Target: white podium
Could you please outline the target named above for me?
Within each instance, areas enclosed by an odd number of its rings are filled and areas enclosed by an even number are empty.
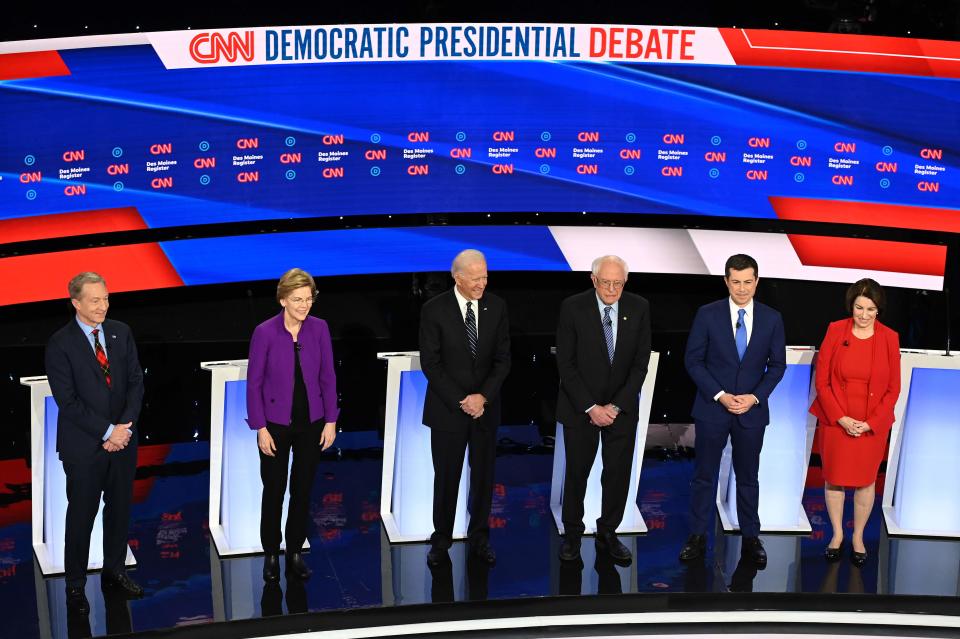
[[[58,409],[46,376],[20,378],[20,383],[30,388],[31,414],[32,539],[34,551],[43,576],[60,574],[64,573],[64,556],[65,515],[67,507],[66,486],[66,477],[56,449]],[[100,570],[103,564],[102,541],[102,518],[103,504],[102,499],[91,535],[88,564],[88,570]],[[128,546],[125,564],[131,566],[137,564],[132,552]]]
[[[218,553],[223,556],[263,553],[259,538],[262,485],[259,471],[260,463],[255,431],[251,430],[246,422],[246,384],[247,360],[201,362],[201,368],[212,372],[211,395],[209,529]],[[286,520],[289,498],[289,489],[284,498],[282,511],[281,530]],[[309,548],[309,542],[305,542],[304,549]]]
[[[381,518],[391,543],[428,541],[433,531],[432,509],[434,476],[430,440],[430,429],[421,423],[427,382],[420,368],[419,351],[390,353],[378,353],[378,359],[387,361],[387,374],[383,465],[381,491]],[[467,506],[469,467],[469,453],[466,453],[459,487],[453,535],[454,539],[462,539],[467,537]]]
[[[892,428],[882,505],[885,522],[889,535],[903,535],[960,538],[960,464],[956,461],[960,446],[960,356],[944,356],[944,351],[923,351],[901,350],[901,394],[895,406],[895,421]]]
[[[770,422],[765,431],[759,470],[759,515],[762,532],[810,533],[812,529],[802,505],[802,498],[817,419],[807,412],[815,393],[812,366],[815,350],[809,347],[787,347],[787,369],[783,378],[769,398]],[[739,529],[736,507],[736,478],[732,466],[732,447],[729,441],[722,455],[716,503],[723,529],[727,532]]]
[[[637,494],[652,401],[659,360],[659,352],[651,352],[648,369],[639,397],[639,416],[627,502],[623,519],[616,532],[623,534],[636,533],[646,533],[647,529],[637,503]],[[565,534],[562,519],[563,487],[565,474],[565,449],[562,424],[558,423],[556,428],[550,504],[555,523],[560,534]],[[588,478],[584,502],[584,535],[595,534],[596,521],[600,514],[602,498],[600,479],[603,467],[601,454],[603,444],[599,448]]]

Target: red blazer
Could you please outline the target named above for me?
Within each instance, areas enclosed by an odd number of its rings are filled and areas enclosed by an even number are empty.
[[[876,321],[873,345],[873,360],[871,374],[868,384],[867,422],[871,427],[871,434],[886,437],[894,421],[894,407],[900,392],[900,362],[899,339],[897,332]],[[821,424],[837,426],[840,418],[847,415],[847,400],[843,379],[839,373],[840,365],[847,350],[843,342],[852,339],[852,317],[830,323],[818,354],[815,375],[815,384],[817,395],[809,411],[818,418]]]

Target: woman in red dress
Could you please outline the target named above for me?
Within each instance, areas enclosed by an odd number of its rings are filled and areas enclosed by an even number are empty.
[[[830,562],[839,560],[844,539],[842,517],[846,486],[855,488],[851,562],[857,566],[863,566],[867,555],[863,540],[864,528],[874,504],[876,479],[894,419],[894,407],[900,392],[900,358],[898,333],[876,320],[885,306],[885,293],[877,282],[867,277],[848,287],[846,295],[846,306],[852,317],[831,323],[819,351],[815,374],[816,398],[809,411],[818,418],[819,442],[825,486],[825,500],[832,528],[832,537],[825,550],[825,559]]]

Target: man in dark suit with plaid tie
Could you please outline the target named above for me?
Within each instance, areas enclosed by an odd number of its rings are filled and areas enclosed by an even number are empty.
[[[486,260],[481,252],[469,249],[456,255],[451,270],[456,286],[425,303],[421,311],[419,338],[421,368],[428,381],[422,423],[431,429],[431,449],[434,471],[433,516],[434,529],[427,561],[433,567],[449,560],[448,552],[452,539],[459,485],[466,450],[469,443],[470,482],[468,538],[472,555],[486,564],[495,563],[496,555],[489,543],[489,518],[492,500],[497,428],[500,421],[500,388],[510,369],[510,342],[507,310],[503,299],[485,292],[488,277]]]
[[[144,590],[127,576],[125,568],[130,506],[137,459],[137,437],[135,425],[139,417],[143,393],[143,376],[131,331],[126,324],[106,319],[109,297],[104,279],[96,273],[84,272],[74,277],[67,286],[76,315],[50,338],[45,355],[45,368],[53,396],[59,409],[57,427],[57,449],[65,471],[68,502],[66,517],[64,558],[67,602],[70,612],[88,614],[90,605],[84,594],[91,533],[102,495],[104,505],[102,587],[116,589],[130,596],[141,596]]]
[[[651,331],[649,305],[644,297],[623,291],[629,272],[625,260],[608,254],[593,261],[591,277],[593,288],[568,298],[562,303],[557,332],[557,364],[560,377],[557,418],[563,425],[566,467],[563,492],[562,517],[565,535],[559,554],[563,561],[579,560],[581,539],[584,529],[584,500],[588,478],[601,440],[603,468],[601,477],[602,493],[601,515],[596,522],[596,547],[619,563],[629,563],[632,558],[629,549],[619,541],[615,531],[620,524],[625,510],[639,418],[639,393],[645,379],[651,351]]]

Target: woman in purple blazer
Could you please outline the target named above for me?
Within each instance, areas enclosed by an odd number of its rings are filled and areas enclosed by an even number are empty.
[[[307,531],[310,492],[320,451],[329,448],[335,440],[338,413],[336,383],[330,333],[325,320],[308,316],[316,295],[315,282],[309,273],[295,267],[283,275],[277,286],[277,299],[283,309],[281,313],[257,326],[251,339],[247,376],[247,421],[251,429],[256,430],[260,456],[260,471],[263,487],[260,533],[265,556],[263,574],[265,581],[278,582],[282,506],[287,483],[287,470],[292,449],[293,460],[290,476],[290,498],[285,533],[287,574],[306,579],[312,574],[301,554]]]

